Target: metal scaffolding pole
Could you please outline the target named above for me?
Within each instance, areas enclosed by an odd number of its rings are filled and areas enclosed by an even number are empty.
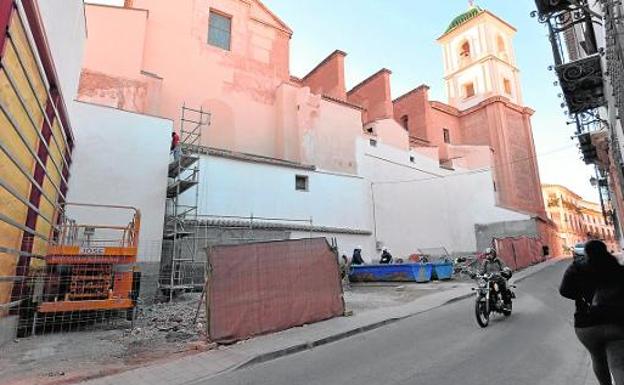
[[[202,109],[187,108],[184,104],[181,110],[178,147],[173,149],[173,159],[169,165],[169,170],[167,192],[167,209],[165,221],[163,240],[163,254],[161,260],[161,278],[159,282],[162,291],[168,293],[170,301],[173,297],[174,292],[194,288],[193,276],[192,271],[197,254],[198,242],[197,235],[194,227],[197,223],[198,217],[200,160],[197,149],[201,146],[202,131],[210,125],[210,114]],[[190,272],[190,278],[184,275]]]

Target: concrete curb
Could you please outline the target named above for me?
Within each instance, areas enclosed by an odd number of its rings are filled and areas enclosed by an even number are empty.
[[[274,351],[260,354],[224,372],[230,372],[250,367],[258,364],[268,362],[286,356],[298,353],[354,336],[366,332],[386,326],[421,314],[474,296],[473,292],[458,295],[441,304],[401,317],[395,317],[384,320],[326,337]],[[514,280],[513,283],[518,283],[565,259],[563,258],[554,258],[528,268],[539,266],[539,267]]]
[[[381,314],[367,324],[365,319],[353,322],[358,322],[360,326],[352,325],[347,321],[334,333],[329,332],[317,337],[309,336],[310,340],[306,341],[305,334],[286,338],[282,343],[274,344],[272,349],[269,345],[263,349],[232,349],[225,349],[219,352],[207,352],[173,361],[162,365],[149,365],[113,375],[103,375],[81,383],[87,385],[107,385],[121,383],[165,383],[181,385],[196,385],[203,384],[213,378],[259,364],[335,342],[398,322],[447,305],[467,299],[473,296],[474,292],[466,292],[462,289],[455,292],[443,294],[438,299],[430,298],[428,302],[419,304],[411,303],[414,308],[402,309],[388,309],[388,313],[395,311],[394,316],[389,313],[388,318],[384,318],[385,313]],[[538,264],[516,274],[516,279],[512,282],[517,283],[561,261],[560,257]],[[294,341],[289,345],[290,338]]]
[[[275,351],[261,354],[231,369],[233,371],[246,368],[258,364],[266,362],[289,355],[301,352],[344,339],[366,332],[373,330],[407,319],[414,317],[423,313],[437,309],[451,303],[457,302],[472,297],[475,293],[467,293],[452,298],[439,305],[435,306],[404,316],[391,318],[326,337],[316,340]]]

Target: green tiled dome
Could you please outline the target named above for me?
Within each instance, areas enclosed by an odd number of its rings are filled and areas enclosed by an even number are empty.
[[[478,6],[471,6],[468,10],[455,18],[453,20],[450,24],[445,33],[447,33],[462,25],[475,17],[481,13],[484,10]]]

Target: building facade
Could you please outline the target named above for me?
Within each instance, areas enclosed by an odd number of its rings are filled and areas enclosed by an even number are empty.
[[[50,5],[48,1],[37,2],[3,1],[0,5],[0,153],[0,328],[9,328],[11,317],[6,317],[12,309],[23,301],[23,281],[32,271],[41,268],[49,243],[52,238],[57,219],[68,190],[69,173],[74,145],[74,138],[68,111],[67,82],[59,76],[45,34],[40,7],[46,8]],[[69,19],[77,16],[69,11],[66,15]]]
[[[455,18],[438,41],[442,48],[448,104],[428,100],[426,85],[395,99],[395,117],[398,121],[407,122],[412,145],[419,146],[436,146],[440,148],[439,156],[442,164],[464,156],[452,145],[473,146],[486,146],[490,148],[494,175],[493,185],[499,205],[534,216],[544,216],[540,190],[540,182],[530,118],[533,113],[531,109],[523,105],[521,85],[513,47],[514,28],[493,14],[473,5],[469,10]]]
[[[134,184],[141,179],[166,178],[171,122],[158,118],[135,114],[134,120],[128,119],[125,112],[100,106],[86,107],[74,101],[77,95],[86,31],[84,2],[77,0],[65,2],[61,8],[55,0],[40,0],[32,1],[9,0],[0,2],[0,277],[0,345],[15,338],[19,318],[34,309],[32,299],[35,285],[43,282],[45,259],[50,245],[54,245],[59,233],[59,217],[66,202],[113,204],[123,204],[143,208],[151,215],[158,234],[162,234],[162,225],[164,188]],[[160,151],[153,138],[147,154],[161,151],[160,161],[141,153],[135,146],[119,146],[118,135],[108,131],[110,126],[128,136],[135,131],[146,130],[138,141],[143,142],[162,128]],[[95,163],[103,165],[96,173],[86,172]],[[91,193],[98,182],[102,191],[99,196]],[[102,223],[106,218],[86,218],[93,223]],[[124,167],[114,165],[125,156]],[[113,146],[104,146],[103,139],[111,141]],[[145,205],[157,201],[156,207]]]
[[[86,17],[89,31],[78,96],[81,101],[134,112],[154,114],[178,121],[182,105],[210,112],[211,122],[202,132],[198,211],[205,223],[217,223],[225,217],[291,218],[311,223],[302,233],[312,232],[338,239],[340,252],[348,255],[357,244],[363,247],[369,259],[374,260],[384,244],[404,258],[420,248],[445,247],[454,252],[476,251],[475,225],[509,221],[548,223],[542,200],[530,122],[531,109],[523,105],[513,43],[514,28],[486,10],[474,6],[456,18],[439,39],[443,53],[449,104],[430,100],[425,85],[393,100],[390,82],[392,71],[383,68],[348,90],[345,83],[345,51],[335,50],[302,78],[289,72],[289,44],[293,30],[259,1],[214,0],[170,2],[133,0],[120,7],[86,5]],[[282,224],[280,229],[294,236],[301,235],[301,227]],[[472,188],[463,188],[448,176],[456,176]],[[460,94],[472,83],[473,94]],[[459,212],[461,220],[446,220]],[[470,207],[456,206],[454,202],[463,202]]]
[[[624,64],[622,46],[622,28],[618,20],[624,10],[620,2],[608,0],[592,1],[583,0],[575,2],[568,1],[554,2],[535,0],[537,9],[534,13],[539,22],[546,25],[553,50],[554,68],[561,88],[570,125],[577,127],[575,132],[585,163],[596,166],[596,176],[592,182],[598,187],[601,210],[605,216],[605,221],[614,227],[618,241],[622,245],[622,221],[624,217],[624,168],[623,146],[624,134],[619,113],[624,105]],[[621,251],[619,246],[614,251]]]
[[[564,249],[569,253],[576,244],[588,242],[588,240],[595,239],[603,240],[607,245],[610,250],[615,251],[619,249],[614,226],[606,222],[600,204],[587,201],[564,186],[544,184],[542,187],[548,217],[556,224],[558,231],[558,235],[562,240]]]
[[[172,171],[169,147],[172,129],[180,131],[185,121],[179,116],[186,106],[210,113],[210,122],[201,128],[201,142],[185,149],[199,160],[195,194],[182,195],[180,203],[196,207],[195,225],[201,224],[207,230],[223,227],[244,228],[249,217],[256,239],[297,238],[318,235],[334,240],[340,253],[347,254],[360,245],[368,262],[377,260],[382,247],[390,247],[395,257],[405,258],[421,249],[444,248],[455,254],[472,253],[490,246],[494,238],[528,237],[541,245],[553,245],[552,224],[545,215],[530,125],[531,110],[523,105],[512,40],[515,29],[491,13],[474,6],[454,19],[439,40],[443,53],[449,103],[429,100],[425,84],[393,100],[390,84],[391,71],[383,68],[348,90],[345,83],[345,52],[336,49],[303,78],[289,72],[289,44],[293,31],[258,0],[126,1],[123,7],[94,5],[72,0],[60,8],[55,0],[3,1],[0,10],[0,86],[0,199],[0,325],[15,321],[11,311],[23,301],[21,283],[37,272],[54,237],[63,202],[123,205],[140,209],[143,221],[138,244],[138,260],[143,272],[142,294],[158,279],[162,251],[166,253],[168,201]],[[80,223],[99,223],[109,218],[68,211]]]

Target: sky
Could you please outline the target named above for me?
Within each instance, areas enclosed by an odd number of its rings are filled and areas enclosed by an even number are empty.
[[[429,85],[431,99],[445,101],[442,61],[442,52],[436,41],[453,18],[468,9],[467,0],[444,0],[438,1],[405,0],[264,0],[265,5],[283,20],[294,32],[291,43],[291,74],[301,78],[334,50],[339,49],[347,53],[345,69],[348,89],[385,66],[392,71],[392,93],[395,98],[423,83]],[[575,143],[571,138],[575,127],[569,125],[561,107],[560,88],[553,85],[555,74],[547,69],[554,62],[545,27],[529,16],[535,6],[533,1],[489,0],[476,0],[476,4],[494,13],[518,29],[514,44],[521,74],[524,104],[536,111],[532,119],[533,130],[542,183],[563,184],[588,200],[596,201],[599,193],[588,182],[595,171],[583,163]],[[93,0],[92,2],[121,5],[124,0]]]

